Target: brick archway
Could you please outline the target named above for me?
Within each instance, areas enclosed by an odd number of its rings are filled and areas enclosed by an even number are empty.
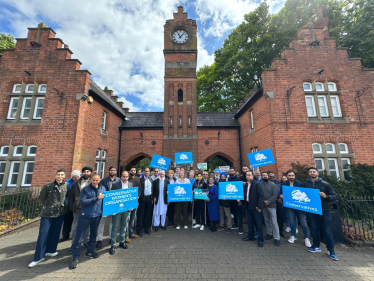
[[[128,171],[132,166],[136,166],[136,164],[140,161],[145,158],[152,159],[152,156],[148,155],[148,154],[141,152],[131,156],[131,158],[130,159],[125,161],[125,165],[121,166],[121,172],[125,170]]]
[[[226,162],[228,166],[233,166],[235,162],[230,156],[225,153],[221,152],[216,152],[205,158],[206,159],[202,162],[207,162],[214,157],[217,157],[221,159]]]

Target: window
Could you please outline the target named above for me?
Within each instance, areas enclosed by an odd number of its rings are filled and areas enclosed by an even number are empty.
[[[23,147],[21,144],[20,146],[16,146],[14,147],[13,156],[17,156],[21,157],[23,152]]]
[[[30,97],[26,97],[28,98],[24,98],[23,101],[22,106],[20,119],[28,119],[30,114],[32,98]]]
[[[315,83],[316,91],[324,91],[324,84],[322,83]]]
[[[26,86],[25,94],[26,93],[33,93],[34,91],[34,84],[30,84]]]
[[[34,163],[33,161],[26,161],[25,163],[23,175],[22,182],[21,186],[31,186],[32,176],[33,175]]]
[[[95,168],[95,172],[99,174],[101,177],[102,178],[104,177],[105,165],[106,161],[107,163],[106,155],[106,151],[104,150],[97,149],[96,154]]]
[[[339,150],[341,154],[346,154],[350,153],[348,151],[348,145],[344,143],[339,143]]]
[[[350,179],[349,171],[350,169],[350,159],[348,158],[342,158],[342,168],[345,180]]]
[[[332,112],[334,117],[342,117],[341,109],[340,108],[339,97],[337,96],[330,96]]]
[[[21,91],[22,85],[20,84],[15,84],[13,87],[12,93],[21,93]]]
[[[41,119],[43,111],[44,105],[44,99],[46,98],[42,97],[44,98],[37,98],[36,101],[35,109],[33,119]]]
[[[331,176],[336,176],[334,177],[339,178],[339,172],[338,168],[337,159],[335,158],[328,158],[328,162],[329,170]]]
[[[13,187],[17,185],[18,178],[20,170],[20,161],[13,161],[12,163],[11,161],[11,166],[8,179],[8,186]]]
[[[10,101],[10,103],[7,119],[15,119],[17,111],[19,100],[19,98],[17,97],[12,97]]]
[[[328,117],[329,115],[326,99],[326,97],[324,96],[318,96],[318,104],[321,117]]]
[[[172,120],[172,116],[170,116],[170,126],[174,125],[173,124]]]
[[[254,129],[254,124],[253,111],[250,112],[251,120],[251,129]]]
[[[99,168],[98,170],[100,163],[101,162],[95,162],[95,173],[98,173],[99,172]]]
[[[180,115],[179,118],[179,126],[182,126],[182,119]]]
[[[37,146],[33,145],[31,146],[29,146],[27,150],[27,156],[36,156],[36,152]]]
[[[101,163],[101,167],[100,176],[102,180],[104,177],[105,166],[105,162],[103,162]]]
[[[183,91],[184,90],[180,89],[178,91],[178,102],[183,102]]]
[[[322,148],[321,144],[317,143],[313,143],[312,148],[313,146],[313,153],[322,153]]]
[[[100,128],[104,131],[105,131],[106,125],[106,118],[107,114],[104,110],[103,112],[102,123],[102,128]]]
[[[99,149],[97,149],[96,154],[96,158],[100,158],[100,153],[101,153]]]
[[[328,85],[328,90],[331,91],[337,91],[336,83],[332,82],[329,82]]]
[[[315,158],[314,161],[315,161],[315,165],[316,169],[320,172],[323,172],[325,170],[324,165],[324,160],[319,158]]]
[[[38,93],[46,93],[47,89],[47,85],[46,84],[43,84],[39,85],[38,89]]]
[[[316,115],[317,117],[315,108],[314,97],[312,96],[305,96],[305,98],[307,110],[308,117],[316,117]]]
[[[102,150],[102,158],[105,159],[106,157],[106,151],[104,150]]]
[[[192,117],[188,116],[188,126],[191,126],[191,118]]]
[[[312,91],[312,85],[313,84],[309,83],[305,82],[307,83],[303,83],[303,87],[304,91]]]
[[[7,162],[4,161],[0,162],[0,186],[1,188],[4,178],[6,163]]]
[[[9,152],[9,146],[2,146],[0,149],[0,155],[1,157],[5,157],[8,156]]]

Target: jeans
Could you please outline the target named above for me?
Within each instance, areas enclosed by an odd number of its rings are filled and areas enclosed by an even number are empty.
[[[224,214],[226,214],[226,221],[227,227],[229,230],[232,226],[232,221],[230,207],[225,207],[219,206],[220,214],[220,227],[224,227]]]
[[[55,253],[56,251],[62,224],[64,220],[64,215],[54,218],[46,218],[42,217],[40,221],[39,233],[37,241],[36,248],[33,261],[38,261],[44,258],[46,253]]]
[[[289,208],[289,215],[291,226],[291,232],[292,236],[297,237],[296,231],[298,224],[298,219],[299,220],[302,226],[302,230],[304,235],[304,239],[309,238],[308,225],[307,226],[306,216],[306,212]]]
[[[262,241],[264,240],[263,235],[262,213],[263,212],[259,212],[255,209],[247,209],[246,213],[248,226],[248,233],[247,238],[254,239],[254,228],[255,226],[259,236],[258,238],[258,241]]]
[[[129,220],[130,215],[130,211],[126,211],[112,216],[112,221],[111,240],[111,247],[115,246],[116,242],[118,228],[119,224],[121,224],[120,229],[120,233],[119,242],[124,244],[127,231]],[[132,210],[135,211],[137,210]]]
[[[134,235],[134,225],[136,217],[137,211],[137,209],[133,209],[135,210],[129,211],[129,224],[127,229],[126,227],[126,237]]]
[[[74,220],[73,212],[69,210],[65,215],[64,218],[62,233],[62,238],[67,239],[69,239],[71,230],[72,228],[73,218]]]
[[[334,244],[333,235],[331,229],[331,225],[332,221],[331,214],[330,210],[324,210],[322,215],[308,213],[311,224],[311,233],[313,237],[313,242],[312,247],[315,248],[319,248],[321,240],[320,231],[323,230],[325,238],[327,250],[331,253],[329,254],[334,254]]]
[[[175,205],[176,209],[175,214],[175,223],[177,226],[184,225],[188,225],[189,209],[189,202],[176,202]],[[182,211],[183,213],[183,217],[181,220]]]
[[[205,200],[199,200],[199,199],[194,201],[194,205],[196,218],[196,223],[199,224],[203,225],[205,224],[205,220],[206,214],[205,216],[206,209],[206,205]]]
[[[277,221],[276,208],[269,207],[265,207],[262,212],[265,220],[265,223],[268,236],[269,235],[273,235],[274,239],[276,240],[280,240],[279,226],[278,225]]]
[[[284,220],[286,224],[287,227],[291,227],[291,225],[289,215],[289,210],[290,208],[285,207],[283,208],[284,212]]]
[[[81,215],[81,211],[77,211],[79,212],[74,212],[73,216],[74,216],[72,228],[72,245],[75,238],[78,226],[79,219]],[[89,240],[88,236],[89,234],[89,229],[88,226],[85,234],[83,240],[82,239],[83,244],[87,243]]]
[[[108,234],[109,240],[111,236],[112,220],[112,216],[108,216],[106,217],[102,217],[99,225],[98,230],[97,241],[102,241],[103,239],[103,235],[106,221],[109,220],[109,236]]]

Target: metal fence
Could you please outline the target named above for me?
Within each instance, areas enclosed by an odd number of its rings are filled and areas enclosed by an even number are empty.
[[[27,222],[35,218],[39,217],[41,210],[41,204],[39,200],[38,200],[41,188],[35,188],[5,189],[0,191],[0,233],[11,229],[17,226]]]
[[[339,199],[340,207],[340,211],[344,235],[349,238],[355,240],[370,241],[374,241],[374,197],[367,196],[359,197],[342,197],[342,195]]]

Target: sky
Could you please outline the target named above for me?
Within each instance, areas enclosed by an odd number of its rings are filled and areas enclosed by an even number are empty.
[[[16,0],[0,0],[0,33],[10,34],[16,38],[27,38],[27,27],[36,27],[41,22],[54,29],[57,33],[56,37],[62,39],[74,53],[72,57],[78,59],[83,63],[80,69],[88,69],[92,74],[91,78],[102,88],[108,86],[131,111],[163,111],[164,85],[163,27],[167,19],[172,19],[179,5],[183,6],[190,19],[196,19],[198,27],[198,55],[197,68],[214,63],[214,51],[222,46],[223,42],[234,28],[243,22],[244,15],[254,10],[259,4],[261,0],[197,0],[193,1],[181,0],[92,0],[88,1],[70,0]],[[271,13],[277,13],[286,0],[267,0]]]

